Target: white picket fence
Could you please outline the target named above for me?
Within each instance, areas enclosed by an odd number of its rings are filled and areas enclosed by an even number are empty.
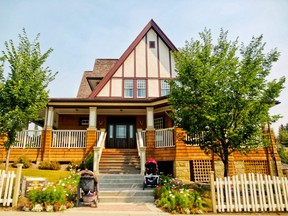
[[[17,205],[19,195],[20,187],[20,181],[22,169],[23,164],[18,164],[16,173],[16,175],[14,171],[8,171],[8,173],[7,174],[4,170],[0,170],[0,204],[2,204],[4,206],[8,206],[12,205],[12,207],[18,206]]]
[[[224,179],[218,178],[214,182],[214,174],[215,173],[211,172],[211,191],[213,207],[213,213],[220,212],[260,212],[283,211],[288,211],[288,181],[286,177],[282,177],[282,178],[274,176],[273,177],[266,175],[249,173],[231,177],[225,177]]]

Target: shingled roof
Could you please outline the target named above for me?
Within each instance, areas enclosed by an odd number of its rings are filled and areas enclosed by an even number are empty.
[[[102,79],[110,70],[115,64],[118,60],[119,59],[96,59],[94,65],[93,71],[85,71],[83,74],[81,82],[78,90],[77,97],[78,98],[87,98],[92,92],[88,82],[89,77],[90,78],[98,78]]]

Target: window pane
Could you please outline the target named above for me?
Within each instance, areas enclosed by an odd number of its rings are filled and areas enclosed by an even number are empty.
[[[126,125],[116,125],[116,138],[126,138]]]
[[[124,80],[124,97],[127,98],[132,98],[133,96],[133,80]]]
[[[146,96],[146,80],[137,80],[137,97],[140,98],[145,98]]]
[[[113,138],[113,125],[109,125],[109,138]]]
[[[154,121],[154,125],[155,129],[162,129],[164,124],[163,125],[164,121],[163,123],[163,117],[157,117],[159,118],[155,118]]]
[[[168,84],[165,80],[161,80],[161,96],[165,96],[170,94],[170,89],[169,82]]]
[[[134,129],[133,125],[129,125],[129,138],[133,139],[131,138],[133,138],[134,130],[132,129]]]

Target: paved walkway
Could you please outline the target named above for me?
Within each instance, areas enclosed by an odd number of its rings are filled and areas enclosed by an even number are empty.
[[[80,216],[78,215],[87,216],[145,216],[185,216],[177,214],[172,214],[159,210],[154,204],[150,203],[130,204],[124,203],[99,203],[99,207],[95,208],[87,206],[85,207],[73,208],[60,212],[52,212],[54,213],[42,212],[39,213],[33,212],[16,211],[10,210],[0,209],[0,215],[3,216]],[[254,216],[267,215],[275,215],[273,216],[279,215],[288,216],[288,213],[282,212],[284,213],[223,213],[214,214],[212,213],[204,214],[201,216],[222,216],[220,215],[229,216],[242,216],[246,215],[246,216],[250,215]]]

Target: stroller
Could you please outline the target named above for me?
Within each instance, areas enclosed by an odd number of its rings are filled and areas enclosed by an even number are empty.
[[[146,161],[145,166],[145,172],[144,177],[143,190],[147,187],[154,187],[158,185],[159,178],[158,171],[157,163],[155,159],[151,158],[150,158]]]
[[[77,206],[80,206],[80,204],[89,205],[90,205],[94,204],[96,208],[98,205],[99,200],[98,195],[98,180],[97,178],[92,171],[86,169],[80,172],[80,181],[78,186],[77,195]]]

